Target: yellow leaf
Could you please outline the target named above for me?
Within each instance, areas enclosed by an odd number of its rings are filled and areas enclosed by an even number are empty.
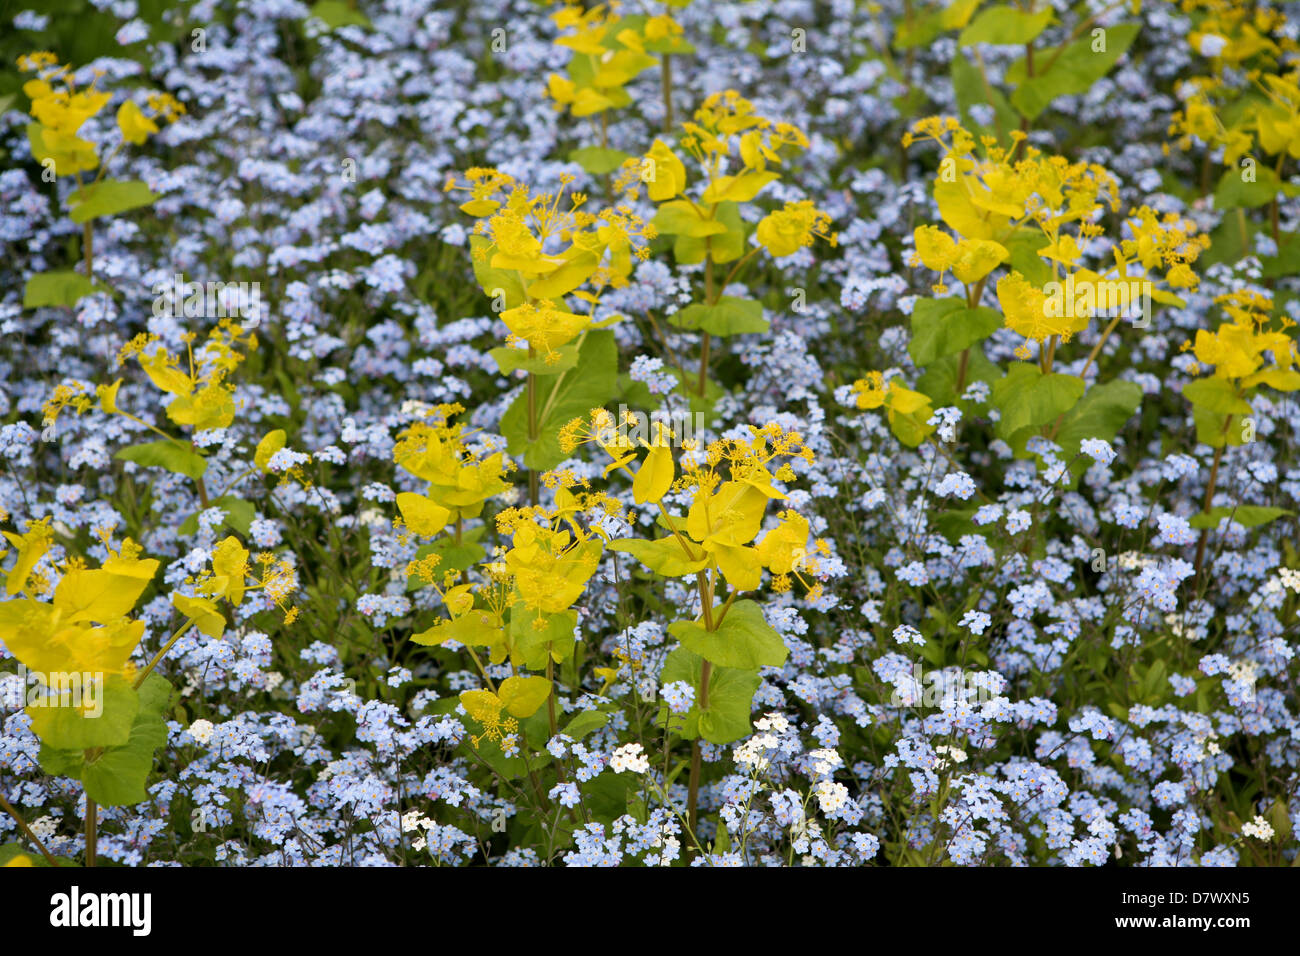
[[[119,378],[111,385],[101,385],[97,387],[97,396],[100,401],[102,410],[106,413],[113,414],[118,412],[116,401],[118,391],[124,379]]]
[[[268,463],[275,453],[283,449],[286,445],[287,437],[285,430],[277,429],[268,433],[259,443],[255,451],[254,460],[255,466],[264,473],[268,471]]]
[[[79,569],[70,570],[64,575],[55,591],[53,603],[63,616],[64,621],[69,624],[87,621],[107,623],[125,615],[130,611],[149,583],[149,579],[114,574],[101,568],[97,570]],[[156,567],[157,561],[151,563]]]
[[[159,129],[156,123],[150,118],[145,116],[136,103],[131,100],[126,100],[119,108],[116,119],[123,135],[126,140],[136,145],[141,145],[145,142],[149,135],[158,133]]]
[[[671,487],[675,474],[675,468],[672,450],[665,445],[651,447],[644,461],[634,477],[633,488],[634,500],[639,504],[659,502]]]
[[[182,614],[193,619],[198,630],[212,638],[219,638],[225,630],[226,620],[212,600],[200,597],[190,597],[177,593],[172,596],[172,603]]]
[[[503,681],[499,687],[498,693],[500,701],[510,714],[520,719],[531,717],[545,703],[551,692],[551,681],[539,676],[530,676],[524,677],[512,676]]]
[[[655,202],[664,202],[684,192],[686,184],[686,172],[684,164],[662,140],[656,138],[646,157],[652,164],[653,177],[647,183],[648,197]]]
[[[734,176],[722,176],[712,182],[702,195],[701,201],[706,204],[713,204],[725,201],[744,202],[754,198],[766,185],[779,178],[777,173],[769,171],[749,170]]]
[[[32,524],[27,532],[21,536],[7,532],[3,533],[7,540],[18,549],[15,564],[8,573],[6,584],[7,594],[11,596],[18,594],[25,586],[33,568],[49,549],[52,535],[46,519]]]
[[[478,690],[462,692],[459,696],[460,701],[471,718],[481,723],[497,720],[504,705],[502,701],[494,694],[488,691]]]
[[[403,492],[396,495],[396,502],[406,524],[413,532],[420,535],[429,536],[436,534],[446,526],[451,514],[448,509],[417,493]]]

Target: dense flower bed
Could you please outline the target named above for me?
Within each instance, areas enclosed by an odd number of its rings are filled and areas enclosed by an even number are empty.
[[[765,0],[573,6],[525,1],[49,0],[3,24],[0,76],[0,504],[7,547],[0,625],[0,864],[110,860],[132,865],[953,865],[1290,866],[1300,805],[1298,365],[1300,298],[1300,26],[1278,3]]]

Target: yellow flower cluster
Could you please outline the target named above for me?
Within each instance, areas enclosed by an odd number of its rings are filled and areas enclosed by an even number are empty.
[[[158,341],[158,336],[143,334],[136,337],[119,351],[118,364],[135,357],[148,377],[162,392],[174,396],[166,408],[167,415],[174,423],[191,427],[196,431],[229,427],[235,416],[234,386],[226,380],[245,358],[240,348],[257,349],[256,335],[252,333],[244,333],[239,325],[224,319],[209,335],[207,342],[197,355],[193,346],[196,336],[189,332],[183,337],[186,345],[186,366],[182,367],[180,358],[161,345],[151,349]],[[113,384],[97,388],[100,405],[105,412],[140,420],[118,407],[117,394],[123,379],[118,379]]]
[[[923,265],[941,274],[934,292],[946,292],[941,276],[950,271],[966,287],[968,305],[976,305],[992,272],[1011,261],[1015,244],[1032,242],[1035,256],[1050,267],[1054,282],[1092,290],[1106,283],[1143,280],[1156,301],[1179,303],[1177,296],[1153,285],[1161,276],[1168,289],[1195,289],[1199,281],[1191,266],[1210,242],[1192,221],[1172,212],[1162,216],[1144,205],[1130,212],[1125,221],[1129,238],[1107,241],[1098,222],[1105,211],[1119,211],[1117,180],[1101,166],[1048,155],[1024,144],[1018,132],[1012,135],[1017,145],[1006,150],[987,137],[978,151],[974,139],[955,118],[931,117],[917,122],[903,140],[905,146],[925,140],[936,142],[944,150],[933,189],[941,217],[954,236],[938,226],[924,225],[915,229],[913,265]],[[1065,341],[1088,326],[1093,308],[1061,307],[1045,289],[1014,268],[995,285],[1007,326],[1035,342],[1058,336]],[[1089,245],[1099,241],[1107,244],[1100,260],[1114,263],[1101,272],[1080,265]],[[1130,276],[1130,265],[1141,270]]]
[[[97,90],[93,81],[87,89],[77,89],[70,65],[61,65],[51,52],[37,52],[18,57],[19,70],[37,75],[24,84],[23,91],[31,101],[30,113],[37,121],[28,127],[28,136],[34,157],[40,162],[52,161],[56,175],[74,175],[97,168],[99,160],[96,144],[79,136],[79,132],[86,122],[101,111],[111,98],[111,94]],[[125,140],[139,146],[159,130],[156,120],[172,121],[185,112],[184,106],[168,94],[152,93],[146,100],[152,115],[148,115],[132,100],[125,100],[117,112],[117,122]]]
[[[449,523],[479,516],[487,500],[506,491],[511,486],[503,479],[513,465],[500,451],[484,457],[476,453],[467,442],[466,426],[462,423],[449,424],[450,417],[465,410],[459,404],[442,404],[431,409],[426,420],[414,423],[400,433],[393,450],[394,461],[405,470],[428,483],[425,495],[403,491],[396,498],[406,529],[420,536],[433,536]]]
[[[679,148],[691,156],[705,181],[698,198],[687,196],[689,181],[685,164],[665,142],[657,138],[643,159],[626,161],[618,184],[634,190],[638,179],[646,183],[649,199],[662,204],[655,223],[689,242],[685,250],[679,242],[677,252],[679,261],[699,261],[689,251],[689,243],[705,243],[714,262],[722,263],[740,258],[744,251],[738,222],[730,223],[719,211],[720,204],[749,202],[781,175],[771,167],[782,165],[782,156],[808,148],[808,138],[793,125],[772,121],[756,113],[752,103],[733,89],[710,95],[691,120],[683,122]],[[760,220],[755,233],[759,243],[775,258],[786,257],[811,244],[816,236],[836,246],[836,234],[830,230],[830,218],[810,201],[791,202]],[[734,156],[741,166],[735,173],[722,173]]]
[[[1261,383],[1284,392],[1300,389],[1300,358],[1295,341],[1286,331],[1296,324],[1284,315],[1279,318],[1277,330],[1269,330],[1273,305],[1271,297],[1258,293],[1243,291],[1219,296],[1215,300],[1231,318],[1216,331],[1198,330],[1194,342],[1184,342],[1183,351],[1191,350],[1199,362],[1214,367],[1214,377],[1234,381],[1243,391]],[[1269,356],[1273,362],[1265,363]]]
[[[624,87],[639,74],[659,63],[654,53],[662,54],[690,49],[681,38],[682,27],[669,15],[625,17],[619,13],[621,5],[615,1],[585,9],[581,3],[569,3],[551,16],[559,30],[568,31],[555,40],[556,45],[572,50],[574,55],[567,77],[552,73],[547,79],[546,94],[553,100],[556,111],[568,107],[575,117],[586,117],[629,105],[632,100]]]

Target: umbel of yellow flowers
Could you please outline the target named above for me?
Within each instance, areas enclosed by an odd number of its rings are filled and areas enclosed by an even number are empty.
[[[762,427],[750,426],[751,438],[716,441],[703,448],[683,448],[680,477],[662,424],[643,449],[634,448],[627,437],[614,428],[613,415],[598,408],[586,419],[575,419],[562,430],[560,444],[568,452],[585,443],[599,444],[613,459],[605,474],[618,470],[631,476],[636,502],[656,504],[671,535],[654,541],[622,539],[611,542],[611,549],[627,552],[651,569],[670,578],[716,571],[737,592],[759,589],[764,568],[771,572],[776,591],[790,590],[792,574],[807,587],[810,601],[821,595],[822,586],[803,577],[819,574],[816,554],[829,554],[827,542],[819,541],[809,548],[809,521],[791,510],[781,512],[779,526],[770,530],[757,545],[752,544],[762,530],[768,502],[787,498],[772,482],[793,480],[796,474],[787,459],[813,460],[798,432],[786,432],[774,423]],[[674,487],[693,494],[684,522],[669,515],[661,501]],[[634,472],[630,466],[644,451],[644,458]]]
[[[550,17],[558,28],[567,32],[556,39],[555,44],[574,51],[568,77],[553,73],[548,76],[546,91],[557,111],[567,107],[575,117],[593,116],[631,104],[631,98],[624,88],[635,76],[660,62],[651,51],[668,52],[687,46],[681,41],[682,27],[668,15],[631,18],[619,15],[620,3],[610,2],[586,9],[579,3],[568,4]]]
[[[401,433],[393,451],[394,460],[403,469],[428,483],[426,493],[404,492],[397,495],[397,503],[406,527],[415,534],[429,536],[436,534],[449,523],[478,516],[487,500],[506,491],[510,487],[503,477],[513,466],[501,451],[482,458],[474,453],[466,442],[465,424],[450,424],[448,418],[465,410],[459,404],[442,404],[432,409],[428,419],[413,424]]]
[[[1011,245],[1018,241],[1035,241],[1034,251],[1059,285],[1091,290],[1111,282],[1142,278],[1155,301],[1183,304],[1171,290],[1195,290],[1199,281],[1191,266],[1210,242],[1191,221],[1171,212],[1162,216],[1145,205],[1131,211],[1125,219],[1130,237],[1108,242],[1098,221],[1105,209],[1119,212],[1118,184],[1112,174],[1096,163],[1071,162],[1028,146],[1018,157],[1013,149],[1003,149],[990,137],[982,141],[982,159],[971,134],[955,118],[931,117],[917,122],[902,140],[906,147],[921,139],[938,143],[944,150],[932,190],[944,224],[956,237],[936,225],[923,225],[914,230],[914,265],[920,264],[940,274],[936,295],[947,291],[942,277],[949,272],[966,287],[968,305],[975,306],[995,270],[1012,260]],[[1015,268],[997,280],[996,289],[1007,327],[1038,343],[1056,336],[1065,342],[1089,325],[1092,308],[1056,307],[1057,300]],[[1088,245],[1101,242],[1099,261],[1114,263],[1101,272],[1081,265]],[[1024,137],[1017,130],[1011,135],[1018,145]]]
[[[633,190],[643,178],[649,199],[661,204],[654,221],[661,231],[679,236],[675,252],[680,263],[702,261],[705,247],[714,262],[722,263],[738,259],[745,254],[739,223],[724,216],[723,205],[753,201],[765,187],[779,179],[783,156],[808,148],[808,138],[792,124],[773,121],[754,112],[753,104],[733,89],[710,95],[691,120],[683,122],[679,148],[692,159],[699,188],[693,191],[686,165],[668,144],[657,138],[643,158],[628,160],[618,183]],[[809,200],[790,202],[760,220],[754,234],[760,246],[776,259],[788,256],[822,238],[834,248],[837,238],[830,228],[830,218]]]
[[[192,344],[195,338],[192,332],[183,336],[187,350],[186,365],[182,367],[180,358],[158,343],[156,335],[141,334],[123,346],[118,355],[119,364],[134,356],[152,383],[164,393],[173,396],[166,408],[167,415],[176,424],[190,427],[197,431],[229,427],[235,417],[234,386],[226,380],[244,359],[240,346],[253,350],[258,346],[254,333],[244,334],[239,325],[224,319],[210,334],[203,348],[196,352]],[[118,406],[117,395],[123,380],[119,379],[110,385],[99,387],[97,391],[102,409],[109,414],[121,414],[132,417]]]
[[[78,135],[85,123],[100,112],[111,99],[111,94],[96,89],[94,81],[87,89],[77,89],[70,65],[60,65],[53,53],[36,52],[18,57],[19,70],[37,75],[24,84],[23,91],[31,101],[30,113],[37,120],[28,127],[28,136],[33,155],[41,163],[51,162],[58,176],[72,176],[97,168],[99,164],[98,149],[96,144]],[[146,100],[150,114],[146,114],[135,101],[127,99],[119,108],[116,119],[124,140],[141,146],[149,136],[159,131],[157,120],[173,121],[185,111],[184,106],[168,94],[151,93]]]
[[[1300,390],[1300,362],[1296,342],[1286,331],[1295,325],[1286,315],[1280,317],[1278,330],[1266,331],[1273,305],[1272,299],[1260,293],[1241,291],[1220,296],[1215,300],[1231,318],[1216,331],[1198,330],[1194,342],[1185,342],[1182,350],[1191,350],[1199,362],[1214,368],[1213,377],[1233,381],[1242,391],[1260,384],[1282,391]]]

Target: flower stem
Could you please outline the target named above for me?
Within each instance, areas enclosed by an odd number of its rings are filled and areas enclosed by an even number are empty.
[[[96,867],[97,847],[97,804],[87,796],[86,805],[85,832],[85,867],[90,868]]]
[[[195,624],[195,618],[189,618],[169,639],[166,643],[140,672],[132,686],[138,690],[142,685],[147,677],[161,661],[178,640],[182,636]]]

